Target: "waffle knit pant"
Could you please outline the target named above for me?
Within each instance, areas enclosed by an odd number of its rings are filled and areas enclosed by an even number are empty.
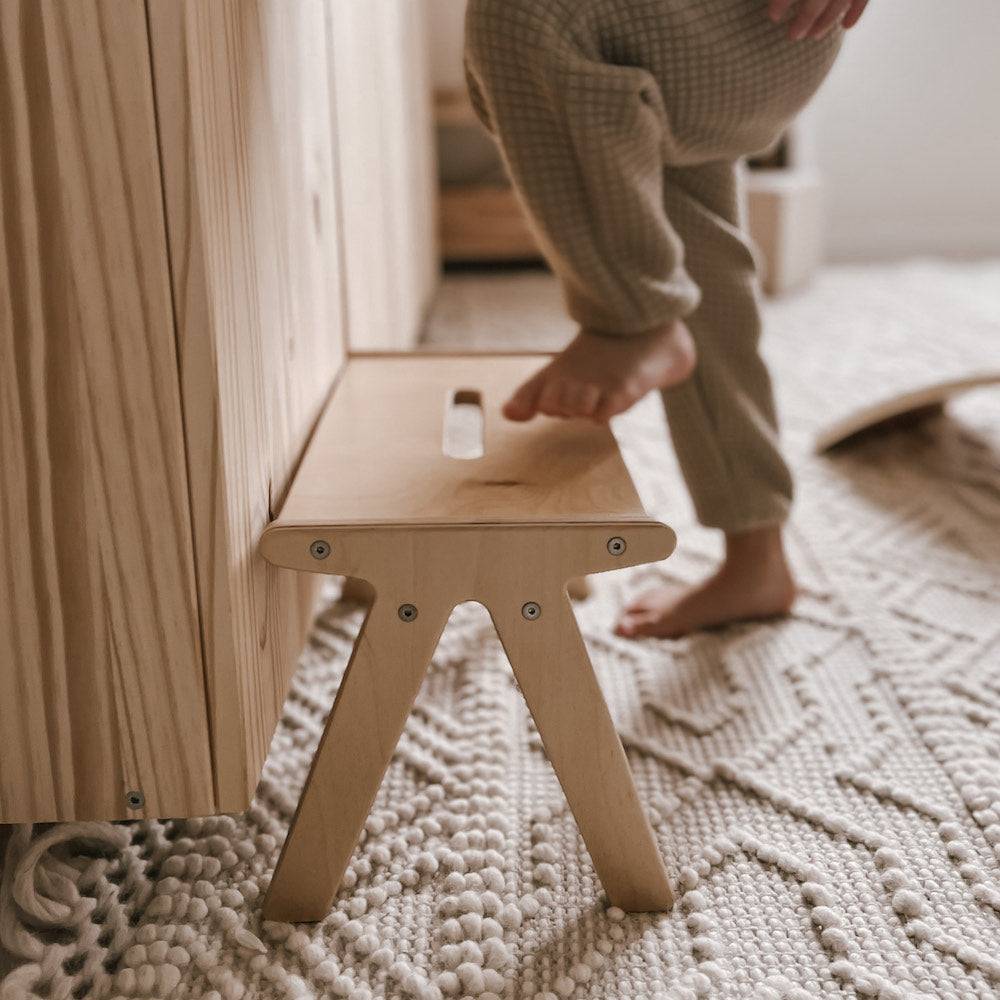
[[[770,147],[824,79],[840,47],[840,29],[822,40],[793,42],[765,16],[766,0],[469,0],[466,21],[466,72],[476,112],[497,139],[509,173],[545,255],[560,281],[570,315],[586,329],[611,336],[628,336],[683,318],[695,338],[699,360],[693,377],[662,394],[675,449],[701,523],[733,533],[778,524],[788,516],[793,480],[779,449],[771,382],[759,352],[760,326],[754,256],[740,225],[739,159]]]

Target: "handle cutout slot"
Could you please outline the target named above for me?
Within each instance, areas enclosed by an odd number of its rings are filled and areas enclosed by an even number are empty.
[[[448,457],[464,460],[478,459],[484,456],[484,419],[481,393],[474,389],[463,388],[450,390],[446,403],[442,444],[442,452]]]

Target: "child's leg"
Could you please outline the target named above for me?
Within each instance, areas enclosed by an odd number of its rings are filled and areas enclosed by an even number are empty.
[[[663,588],[643,596],[623,614],[617,628],[618,634],[673,636],[739,619],[765,617],[788,612],[796,593],[782,547],[780,527],[788,513],[792,495],[792,477],[778,449],[775,413],[769,376],[758,351],[760,328],[754,260],[739,227],[739,201],[735,166],[721,163],[666,171],[665,201],[675,228],[685,241],[687,270],[703,290],[702,303],[687,320],[698,345],[699,364],[688,382],[662,393],[672,438],[700,522],[726,532],[726,557],[718,572],[691,590]]]
[[[676,386],[689,375],[698,347],[682,320],[695,308],[701,292],[685,266],[683,239],[675,231],[662,189],[663,165],[729,162],[772,141],[817,87],[833,60],[839,40],[796,44],[766,18],[765,7],[722,0],[469,0],[466,23],[466,63],[470,92],[479,115],[498,139],[510,174],[545,255],[560,280],[570,313],[583,329],[571,346],[517,392],[504,411],[511,419],[526,420],[536,413],[604,419],[627,408],[650,388]]]
[[[647,636],[676,638],[698,630],[746,620],[776,617],[790,611],[796,596],[796,588],[784,554],[781,526],[774,526],[745,532],[727,533],[725,537],[725,557],[719,569],[700,584],[690,588],[662,586],[644,593],[623,612],[615,627],[616,634],[628,638]]]
[[[696,304],[700,293],[683,268],[683,246],[669,223],[662,201],[664,113],[656,81],[645,68],[604,62],[585,24],[599,5],[585,2],[565,4],[552,0],[471,0],[468,8],[466,57],[471,95],[481,117],[498,138],[508,169],[546,256],[560,279],[569,310],[583,329],[573,343],[515,394],[503,411],[511,419],[528,420],[537,412],[560,416],[588,416],[602,421],[624,410],[651,389],[677,384],[689,376],[695,361],[694,343],[682,319]]]
[[[674,441],[701,521],[727,532],[727,558],[719,574],[679,598],[658,593],[627,613],[618,627],[623,634],[674,634],[738,618],[779,613],[789,608],[795,592],[782,549],[780,529],[791,499],[791,478],[777,448],[771,388],[757,348],[759,331],[751,254],[739,232],[734,160],[772,139],[818,85],[834,57],[837,40],[798,49],[754,6],[718,0],[663,4],[662,0],[620,0],[618,4],[555,0],[470,0],[467,21],[467,61],[470,90],[481,117],[499,139],[507,165],[548,260],[561,281],[569,309],[585,331],[574,345],[511,400],[507,413],[522,420],[538,409],[560,415],[601,413],[592,385],[602,368],[595,345],[618,347],[624,338],[669,330],[675,339],[663,353],[678,359],[659,368]],[[699,359],[693,378],[684,379],[691,353],[683,332],[690,330]],[[625,368],[642,368],[646,357],[625,352]],[[660,377],[638,379],[636,389]]]

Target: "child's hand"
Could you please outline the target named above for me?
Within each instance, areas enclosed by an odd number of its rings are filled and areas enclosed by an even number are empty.
[[[793,40],[822,38],[840,21],[846,29],[852,27],[860,18],[868,4],[868,0],[768,0],[767,15],[775,23],[782,22],[794,7],[794,12],[789,21],[788,30],[789,37]]]

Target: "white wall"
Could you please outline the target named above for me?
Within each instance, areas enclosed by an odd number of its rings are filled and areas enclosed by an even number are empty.
[[[843,53],[809,112],[811,157],[827,179],[829,254],[834,259],[886,258],[921,254],[972,256],[1000,253],[1000,4],[995,0],[872,0],[863,18],[847,36]]]
[[[827,187],[829,257],[842,260],[941,254],[968,257],[1000,254],[1000,2],[996,0],[872,0],[861,22],[848,34],[842,55],[809,111],[804,130],[808,159],[823,172]],[[428,0],[433,73],[436,86],[462,86],[461,41],[464,0]]]

